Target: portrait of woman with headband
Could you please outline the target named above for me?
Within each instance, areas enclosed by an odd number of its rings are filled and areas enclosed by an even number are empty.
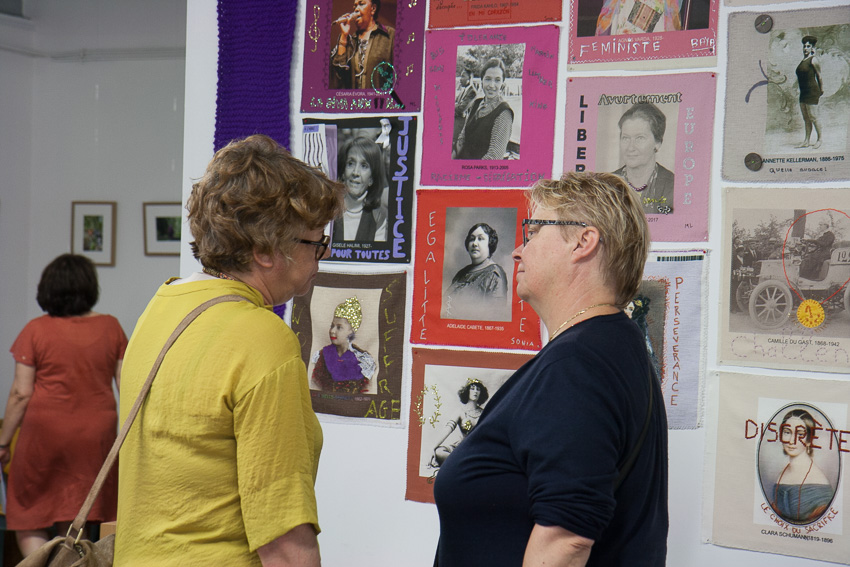
[[[322,390],[349,393],[363,393],[368,390],[371,380],[376,375],[377,366],[373,357],[366,351],[354,344],[355,334],[361,326],[362,318],[361,305],[357,297],[350,297],[335,308],[329,331],[330,344],[315,352],[310,361],[314,366],[311,380]]]

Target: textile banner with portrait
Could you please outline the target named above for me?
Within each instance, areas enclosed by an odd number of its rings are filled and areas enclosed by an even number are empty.
[[[694,429],[702,425],[701,391],[705,368],[704,315],[707,303],[707,257],[705,249],[688,251],[655,251],[650,254],[638,293],[626,308],[626,312],[642,331],[651,361],[661,382],[669,429]]]
[[[346,184],[345,212],[334,224],[330,260],[343,262],[410,263],[411,257],[412,210],[417,121],[415,116],[329,120],[304,119],[302,160],[321,169],[332,179],[336,179]]]
[[[641,68],[650,69],[715,66],[718,11],[717,0],[571,0],[571,10],[568,70]]]
[[[459,186],[526,187],[539,179],[551,176],[557,89],[558,28],[553,26],[459,30],[431,30],[427,32],[427,53],[421,186]]]
[[[708,211],[716,83],[715,73],[616,77],[568,78],[567,83],[564,170],[612,172],[621,176],[640,195],[654,241],[705,241],[708,236]]]
[[[364,274],[318,272],[313,288],[306,295],[294,298],[291,316],[292,328],[298,337],[307,369],[314,412],[325,414],[322,420],[348,422],[355,418],[361,423],[401,426],[401,403],[406,284],[406,273]]]
[[[850,400],[846,382],[744,374],[720,373],[710,400],[712,415],[716,417],[717,429],[709,431],[707,441],[704,525],[708,541],[717,545],[850,564],[850,524],[845,523],[850,497],[844,486],[850,477],[843,462],[850,451],[848,416]]]
[[[417,241],[414,265],[413,303],[411,333],[411,343],[504,349],[539,350],[541,346],[540,323],[537,314],[516,295],[512,250],[522,242],[522,221],[527,215],[528,205],[522,190],[417,190]]]
[[[562,8],[562,0],[429,0],[429,28],[454,28],[454,27],[528,23],[549,21],[556,22],[561,20]]]
[[[517,369],[533,357],[529,354],[442,350],[413,348],[412,384],[408,436],[406,500],[433,503],[433,484],[441,465],[449,455],[475,427],[486,403]]]
[[[722,173],[724,179],[749,182],[812,182],[850,179],[850,157],[848,145],[850,137],[850,11],[845,5],[840,7],[776,12],[736,12],[729,15],[729,58],[727,82]]]
[[[850,373],[850,214],[850,195],[846,189],[798,189],[726,188],[724,207],[723,277],[722,296],[718,350],[720,364]]]
[[[354,2],[350,0],[308,0],[306,10],[301,112],[354,114],[392,112],[417,112],[421,110],[422,61],[424,45],[425,2],[399,2],[393,0]]]

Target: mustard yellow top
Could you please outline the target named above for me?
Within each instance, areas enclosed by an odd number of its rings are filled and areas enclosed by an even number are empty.
[[[314,488],[323,433],[311,406],[306,370],[295,333],[264,304],[260,293],[243,283],[216,279],[169,285],[173,279],[161,286],[140,318],[128,345],[122,369],[120,415],[122,424],[167,337],[190,310],[209,298],[234,293],[248,298],[250,302],[223,303],[211,307],[188,327],[167,354],[149,395],[120,453],[118,512],[115,566],[236,566],[261,564],[255,550],[301,524],[310,523],[319,531]]]

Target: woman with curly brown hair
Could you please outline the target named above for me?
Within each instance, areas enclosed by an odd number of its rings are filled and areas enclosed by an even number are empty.
[[[194,186],[187,205],[193,252],[204,270],[185,279],[172,279],[161,286],[140,318],[129,345],[123,374],[121,415],[126,416],[166,338],[188,312],[211,298],[235,294],[248,300],[218,304],[203,313],[183,332],[164,360],[145,403],[121,451],[115,565],[166,565],[178,561],[185,565],[319,565],[318,524],[314,486],[323,434],[311,406],[307,376],[297,336],[271,308],[310,290],[321,259],[327,256],[331,238],[323,228],[342,212],[343,186],[296,159],[270,138],[258,134],[228,145],[216,153],[203,176]]]

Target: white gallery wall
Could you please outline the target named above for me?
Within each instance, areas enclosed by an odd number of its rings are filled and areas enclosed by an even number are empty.
[[[25,5],[26,19],[0,16],[0,394],[4,401],[13,377],[14,362],[8,350],[26,321],[42,314],[34,298],[42,268],[55,256],[70,251],[71,201],[113,201],[117,202],[115,267],[98,267],[101,295],[96,310],[116,315],[128,336],[141,312],[157,286],[178,271],[178,256],[144,256],[142,202],[181,200],[185,23],[185,1],[165,0],[31,0]]]

